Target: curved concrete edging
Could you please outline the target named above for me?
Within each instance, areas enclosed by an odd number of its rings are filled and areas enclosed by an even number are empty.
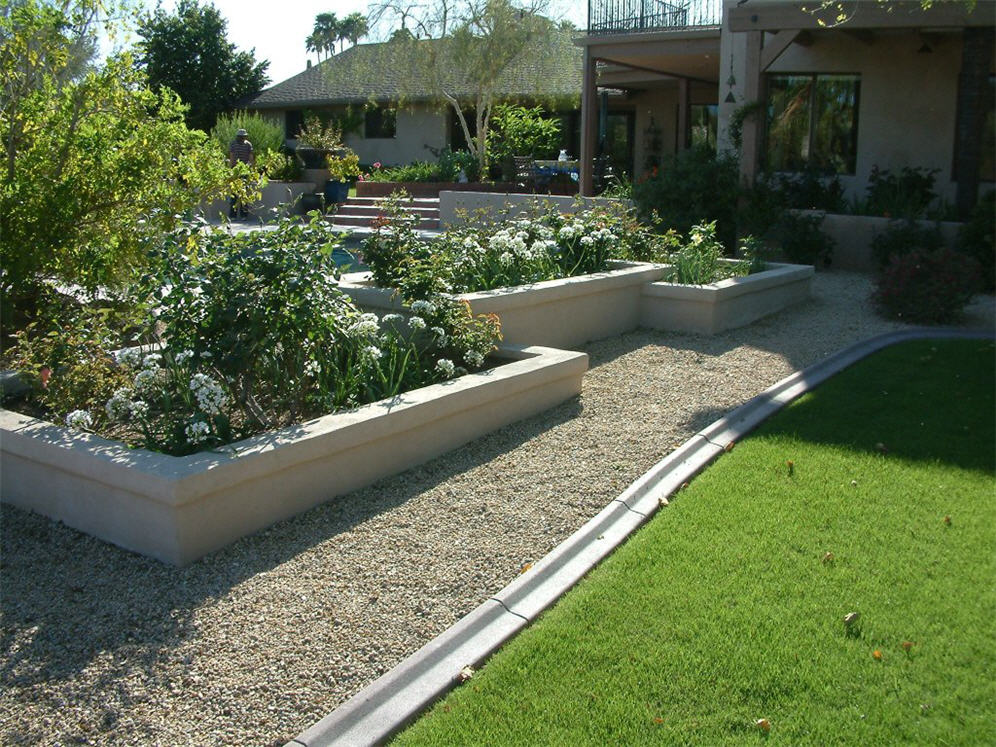
[[[509,585],[290,742],[285,747],[314,747],[381,744],[402,729],[437,699],[459,683],[462,669],[477,666],[548,608],[661,507],[668,504],[667,497],[728,448],[785,405],[847,367],[881,349],[902,342],[920,339],[993,339],[991,332],[953,329],[912,329],[880,335],[856,344],[820,362],[792,374],[700,431],[633,483],[599,513]]]

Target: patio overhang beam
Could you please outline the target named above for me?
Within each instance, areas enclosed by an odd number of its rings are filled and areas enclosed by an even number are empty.
[[[605,63],[643,72],[659,75],[663,77],[715,85],[717,81],[711,81],[696,77],[674,72],[627,62],[621,60],[608,58],[600,56],[596,59]]]
[[[918,0],[894,0],[886,4],[850,0],[833,6],[826,10],[805,10],[807,3],[792,3],[753,5],[749,4],[729,9],[730,30],[734,32],[796,30],[840,29],[855,30],[921,28],[958,28],[993,25],[996,6],[992,0],[977,0],[973,10],[961,2],[938,2],[925,10]],[[842,15],[845,20],[838,22],[837,15]]]

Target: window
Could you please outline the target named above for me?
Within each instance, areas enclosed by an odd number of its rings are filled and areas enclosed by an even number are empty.
[[[287,110],[285,113],[285,139],[297,139],[298,135],[304,126],[304,113],[300,110]]]
[[[704,105],[691,105],[691,147],[708,147],[715,151],[717,144],[718,118],[718,104],[708,104]]]
[[[851,174],[855,172],[860,79],[858,75],[773,75],[768,77],[767,166],[774,171],[798,171],[813,168],[832,173]]]
[[[364,137],[368,139],[383,139],[394,138],[396,135],[396,109],[372,108],[365,111],[364,126]]]

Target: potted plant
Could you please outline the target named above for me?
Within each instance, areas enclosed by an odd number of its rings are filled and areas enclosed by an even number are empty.
[[[329,173],[329,177],[325,185],[325,197],[326,203],[344,203],[348,198],[350,181],[355,180],[360,174],[359,162],[358,157],[353,151],[347,148],[341,148],[326,157],[326,166]]]

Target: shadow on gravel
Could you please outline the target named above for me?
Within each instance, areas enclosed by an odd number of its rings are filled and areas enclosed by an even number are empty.
[[[329,502],[257,533],[184,568],[177,569],[108,544],[46,518],[5,505],[0,508],[0,689],[25,688],[37,683],[69,679],[101,657],[101,679],[113,690],[135,669],[149,671],[180,642],[198,635],[192,621],[196,609],[224,596],[235,585],[271,569],[377,515],[403,503],[475,465],[486,463],[582,413],[583,406],[577,397],[542,414],[501,429],[420,466]]]

